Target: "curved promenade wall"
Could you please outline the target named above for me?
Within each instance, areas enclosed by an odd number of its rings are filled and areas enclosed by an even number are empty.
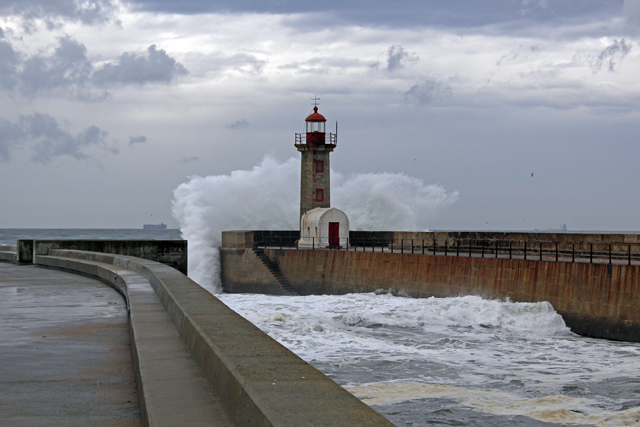
[[[464,295],[479,295],[486,298],[509,299],[516,302],[550,302],[574,333],[592,337],[640,342],[640,266],[506,259],[370,252],[310,250],[265,249],[265,253],[279,266],[281,272],[300,294],[342,294],[352,292],[371,292],[380,289],[394,289],[413,297],[448,297]],[[221,248],[223,288],[236,292],[243,292],[243,285],[254,254],[250,247],[245,250],[239,249],[242,242],[250,243],[249,232],[230,232],[230,236],[222,241],[236,244],[233,252]],[[277,293],[282,291],[265,280],[261,291]],[[266,275],[262,270],[260,275],[253,276],[251,287],[257,288],[260,276]],[[240,233],[235,240],[232,236]]]
[[[71,270],[100,278],[123,292],[128,299],[125,273],[107,266],[112,265],[146,278],[167,312],[181,340],[199,366],[211,389],[218,399],[231,425],[242,426],[392,426],[390,422],[324,375],[226,306],[214,296],[174,268],[152,261],[128,256],[60,249],[49,249],[47,255],[34,255],[35,264]],[[188,422],[181,423],[162,420],[153,422],[153,417],[149,415],[147,419],[149,425],[196,425]],[[210,419],[197,425],[230,425],[218,420]],[[152,336],[158,335],[153,330],[154,323],[144,325]],[[166,381],[165,388],[175,388],[174,382]],[[152,359],[164,359],[166,355],[156,354]],[[144,390],[144,374],[140,379]],[[156,394],[168,394],[160,389]],[[183,410],[191,411],[189,404]]]

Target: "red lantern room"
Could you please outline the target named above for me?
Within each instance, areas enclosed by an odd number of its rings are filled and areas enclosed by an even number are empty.
[[[325,144],[325,128],[326,120],[324,116],[318,112],[318,106],[313,107],[314,112],[308,116],[305,120],[306,124],[306,142],[313,144]]]
[[[336,133],[326,133],[326,119],[322,114],[318,113],[318,108],[316,104],[313,109],[313,112],[305,120],[305,133],[296,133],[296,142],[295,140],[296,147],[301,148],[299,145],[305,145],[309,144],[305,149],[311,149],[316,146],[326,144],[335,146],[337,142],[337,122],[336,125]]]

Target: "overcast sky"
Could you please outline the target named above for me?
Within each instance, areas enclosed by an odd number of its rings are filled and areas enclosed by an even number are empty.
[[[564,222],[570,230],[640,230],[640,0],[402,0],[388,1],[202,0],[0,0],[0,227],[138,228],[147,221],[178,225],[171,215],[172,191],[193,176],[219,175],[256,166],[267,153],[282,162],[300,155],[293,146],[295,132],[301,132],[315,93],[331,130],[339,121],[340,142],[332,157],[332,168],[343,174],[400,172],[458,193],[458,200],[431,222],[431,229],[493,229],[514,230],[555,227]]]

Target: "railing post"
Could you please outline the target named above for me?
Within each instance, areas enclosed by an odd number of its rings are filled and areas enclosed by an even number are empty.
[[[527,243],[525,240],[524,245],[524,260],[528,259],[526,258],[527,254]]]
[[[436,239],[434,237],[433,248],[433,253],[434,257],[436,255],[436,251],[437,247]]]
[[[413,240],[415,239],[411,239],[411,254],[415,253],[414,252],[414,242]]]
[[[495,240],[495,247],[494,252],[495,258],[498,258],[498,240]]]
[[[484,240],[482,240],[481,243],[481,257],[484,258],[485,251],[485,247]]]
[[[401,239],[401,254],[405,253],[403,252],[404,250],[404,239]]]
[[[629,243],[628,248],[628,265],[631,265],[631,246]]]
[[[612,264],[612,246],[610,242],[609,247],[609,264]]]
[[[391,242],[391,253],[394,253],[394,247],[395,237]]]
[[[512,241],[509,241],[509,259],[512,259]]]
[[[445,239],[444,254],[446,257],[448,253],[448,239]]]
[[[558,254],[558,242],[555,242],[555,253],[556,263],[559,259]]]
[[[469,257],[472,257],[472,252],[471,239],[469,239]]]
[[[458,258],[459,254],[460,244],[460,239],[457,240],[456,251],[456,255]]]
[[[575,262],[575,243],[572,243],[572,262]]]
[[[590,263],[593,263],[593,243],[590,243]]]
[[[312,250],[315,250],[315,237],[312,237]]]
[[[539,246],[540,256],[539,258],[541,262],[542,260],[542,242],[539,242]]]

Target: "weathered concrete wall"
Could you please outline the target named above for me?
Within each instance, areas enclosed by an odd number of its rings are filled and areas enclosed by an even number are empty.
[[[0,261],[2,262],[6,262],[13,263],[17,262],[17,248],[16,246],[8,245],[0,245]]]
[[[234,293],[260,293],[280,295],[284,295],[285,291],[279,284],[274,276],[262,262],[255,253],[252,248],[239,249],[229,248],[220,248],[221,266],[221,277],[225,292]]]
[[[31,263],[34,256],[48,254],[50,250],[58,249],[79,250],[133,256],[151,260],[171,266],[186,275],[188,266],[187,256],[188,245],[186,240],[18,240],[18,261],[22,263]]]

